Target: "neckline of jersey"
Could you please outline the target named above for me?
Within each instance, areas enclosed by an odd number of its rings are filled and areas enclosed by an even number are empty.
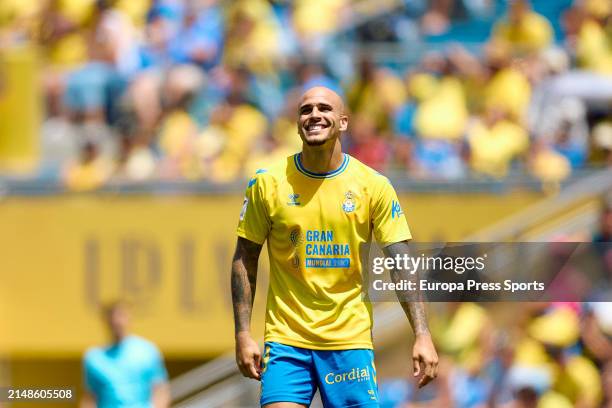
[[[337,169],[330,172],[322,173],[318,173],[312,172],[308,170],[302,165],[301,158],[301,152],[294,155],[294,162],[297,170],[303,174],[309,177],[318,179],[335,177],[341,173],[347,168],[349,161],[350,156],[344,153],[343,154],[343,160],[341,164]]]

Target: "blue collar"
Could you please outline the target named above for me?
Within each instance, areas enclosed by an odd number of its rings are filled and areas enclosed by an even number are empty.
[[[312,172],[304,168],[301,159],[301,153],[294,154],[294,162],[296,167],[298,171],[309,177],[314,178],[320,179],[325,178],[330,178],[335,176],[343,172],[347,168],[349,161],[349,155],[343,153],[343,160],[341,164],[337,169],[330,172],[322,173],[318,173]]]

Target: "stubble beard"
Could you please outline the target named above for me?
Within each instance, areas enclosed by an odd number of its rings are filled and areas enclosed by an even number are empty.
[[[301,135],[302,137],[303,142],[307,145],[311,147],[316,147],[325,145],[325,144],[338,138],[339,134],[335,136],[332,132],[328,136],[322,139],[308,140],[308,138],[303,134]]]
[[[311,141],[305,140],[306,144],[309,146],[321,146],[325,144],[329,139],[324,139],[326,140],[319,140]]]

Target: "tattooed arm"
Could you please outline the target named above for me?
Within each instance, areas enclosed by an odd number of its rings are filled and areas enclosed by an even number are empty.
[[[261,355],[258,344],[252,337],[250,331],[251,314],[256,288],[258,261],[262,246],[239,236],[232,264],[231,281],[232,298],[234,317],[236,349],[236,360],[241,373],[248,378],[260,379]]]
[[[418,383],[419,387],[423,387],[437,376],[438,366],[438,357],[429,332],[424,306],[421,297],[420,291],[416,290],[414,291],[407,290],[403,291],[396,291],[400,303],[409,320],[415,335],[415,343],[413,347],[413,360],[414,368],[413,373],[415,377],[422,375]],[[385,256],[394,258],[398,255],[402,256],[410,251],[406,241],[392,244],[384,248]],[[416,282],[418,287],[418,274],[411,275],[406,271],[401,271],[393,268],[391,275],[393,281],[397,282],[403,279],[408,279]]]

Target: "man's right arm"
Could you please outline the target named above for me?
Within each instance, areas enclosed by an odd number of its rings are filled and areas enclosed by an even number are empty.
[[[250,334],[250,324],[252,309],[256,288],[258,261],[262,246],[239,236],[232,264],[231,281],[232,298],[234,317],[236,349],[236,361],[241,372],[244,376],[260,380],[261,353],[257,344]]]
[[[86,353],[83,358],[82,364],[83,376],[83,392],[81,398],[79,402],[79,408],[97,408],[97,402],[94,393],[95,388],[94,383],[92,376],[92,370],[90,366],[91,361],[88,353]]]
[[[152,406],[155,408],[169,408],[171,401],[170,389],[169,385],[167,381],[163,381],[153,385],[152,392]]]
[[[96,407],[96,403],[95,398],[92,393],[86,390],[85,390],[80,401],[79,407],[82,408],[94,408]]]

